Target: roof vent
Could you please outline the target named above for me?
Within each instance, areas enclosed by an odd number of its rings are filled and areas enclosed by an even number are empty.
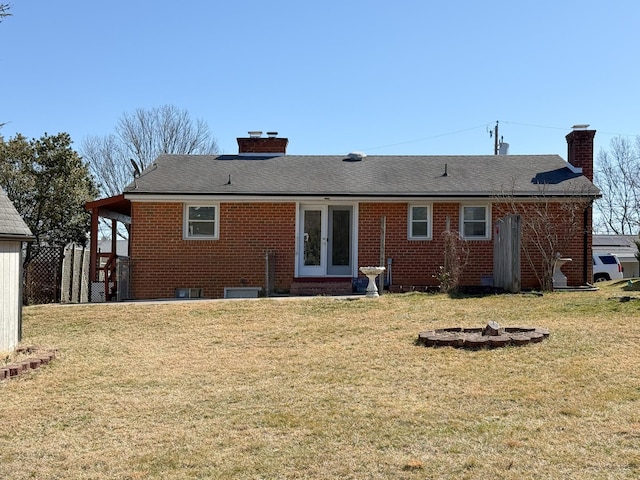
[[[261,131],[249,131],[248,133],[251,139],[252,138],[259,138],[261,137],[263,132]]]
[[[357,151],[353,151],[355,152],[351,152],[347,155],[350,160],[355,161],[360,161],[364,159],[367,155],[363,152]]]

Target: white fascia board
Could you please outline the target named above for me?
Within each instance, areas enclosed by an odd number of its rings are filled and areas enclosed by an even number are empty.
[[[125,194],[125,198],[134,202],[196,202],[200,201],[205,202],[292,202],[310,203],[317,202],[323,203],[330,202],[381,202],[385,203],[420,201],[437,201],[444,202],[453,201],[486,200],[496,197],[486,196],[443,197],[419,195],[385,196],[356,196],[334,195],[275,195],[271,196],[257,195],[215,195],[197,194],[191,195],[179,194],[175,195],[159,194],[139,194],[129,195]]]
[[[579,195],[568,193],[558,193],[548,192],[544,194],[537,192],[524,192],[520,194],[513,195],[495,194],[450,194],[441,196],[435,195],[428,195],[412,194],[393,196],[386,195],[374,196],[318,195],[275,195],[271,196],[259,195],[245,195],[185,194],[125,194],[125,198],[134,202],[163,202],[167,203],[176,202],[263,202],[268,203],[277,202],[281,203],[298,202],[306,203],[319,202],[374,202],[386,203],[424,201],[445,203],[450,202],[503,202],[513,200],[520,202],[524,201],[557,200],[573,200],[577,197],[593,198],[593,195]]]

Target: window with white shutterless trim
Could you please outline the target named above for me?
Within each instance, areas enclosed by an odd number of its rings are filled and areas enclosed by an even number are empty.
[[[489,206],[485,204],[480,205],[461,205],[460,219],[461,225],[462,238],[471,240],[476,239],[490,239],[490,218],[491,218]]]
[[[217,204],[199,205],[189,205],[185,204],[184,211],[184,239],[209,240],[218,239],[219,233],[219,208]]]
[[[420,240],[430,240],[432,237],[432,208],[430,204],[423,204],[419,205],[409,205],[408,217],[408,235],[409,239]]]

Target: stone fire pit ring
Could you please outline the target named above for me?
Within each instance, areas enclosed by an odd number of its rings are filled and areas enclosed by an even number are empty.
[[[450,347],[476,350],[484,348],[496,348],[508,346],[522,346],[531,343],[538,343],[549,337],[550,333],[548,329],[524,326],[501,327],[495,322],[489,322],[486,327],[475,327],[469,328],[455,327],[423,331],[418,334],[417,344],[429,347]]]

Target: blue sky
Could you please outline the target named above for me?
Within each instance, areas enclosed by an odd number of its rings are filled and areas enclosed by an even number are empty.
[[[0,24],[0,122],[8,122],[0,131],[6,139],[18,133],[31,137],[68,131],[78,149],[86,135],[109,135],[123,113],[170,104],[187,110],[193,119],[205,119],[224,153],[237,152],[236,138],[250,130],[277,131],[288,138],[290,154],[342,154],[358,149],[370,154],[492,154],[494,144],[487,131],[500,121],[500,131],[512,154],[558,153],[566,158],[565,136],[574,124],[587,123],[596,130],[596,150],[607,148],[613,135],[640,135],[640,65],[638,61],[640,4],[637,0],[540,0],[535,2],[455,0],[440,2],[424,0],[369,1],[353,0],[311,2],[291,1],[141,0],[83,1],[55,0],[3,0],[12,4],[12,15]]]

